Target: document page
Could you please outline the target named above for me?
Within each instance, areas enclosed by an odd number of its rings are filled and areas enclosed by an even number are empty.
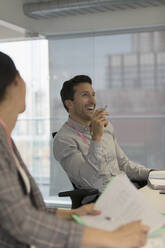
[[[149,175],[148,181],[150,185],[153,189],[165,189],[165,171],[151,171]]]
[[[162,170],[158,171],[160,170],[156,171],[151,171],[149,175],[149,178],[162,179],[164,179],[165,181],[165,170],[160,171]]]
[[[126,175],[122,174],[113,178],[107,186],[105,190],[102,194],[97,201],[95,205],[95,209],[101,210],[101,215],[95,216],[85,216],[81,217],[81,222],[87,225],[108,230],[113,230],[124,224],[137,220],[142,220],[142,222],[150,227],[150,233],[165,224],[165,217],[160,214],[145,200],[143,196],[135,187],[130,181]]]
[[[142,247],[145,248],[164,248],[165,246],[165,239],[164,241],[163,237],[159,236],[161,237],[154,238],[150,238],[147,240],[147,244],[144,246]]]
[[[152,178],[148,180],[149,182],[149,186],[150,184],[151,188],[161,190],[165,189],[165,179],[155,179],[153,178],[152,180]]]

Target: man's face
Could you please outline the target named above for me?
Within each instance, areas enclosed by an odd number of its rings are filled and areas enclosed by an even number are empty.
[[[75,91],[74,95],[74,99],[70,103],[69,111],[70,117],[77,121],[81,123],[86,123],[90,121],[92,117],[96,106],[95,93],[92,87],[89,83],[84,83],[81,83],[74,87],[74,91]]]

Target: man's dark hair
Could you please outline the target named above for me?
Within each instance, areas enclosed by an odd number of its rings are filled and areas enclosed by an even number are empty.
[[[0,53],[0,101],[2,101],[4,99],[6,90],[8,86],[12,83],[18,73],[18,72],[13,61],[12,60],[9,56],[1,52]]]
[[[63,85],[63,86],[60,93],[61,95],[61,99],[65,108],[67,111],[68,113],[68,109],[66,105],[65,104],[65,100],[72,100],[73,102],[75,90],[74,89],[75,86],[81,83],[88,83],[92,85],[92,81],[90,77],[86,75],[78,75],[74,77],[69,80],[64,82]]]

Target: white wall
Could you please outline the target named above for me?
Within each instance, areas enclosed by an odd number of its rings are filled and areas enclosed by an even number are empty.
[[[52,35],[74,33],[89,32],[93,32],[109,30],[137,27],[140,27],[165,25],[165,6],[131,9],[119,11],[98,13],[92,14],[72,16],[61,17],[50,19],[35,20],[24,15],[22,10],[23,0],[0,0],[0,19],[19,26],[31,32],[36,32],[45,35]]]

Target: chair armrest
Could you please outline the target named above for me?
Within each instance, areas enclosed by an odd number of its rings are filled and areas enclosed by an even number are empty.
[[[148,181],[147,183],[147,180],[141,180],[139,181],[135,180],[131,180],[131,181],[137,189],[139,189],[147,185]]]
[[[67,197],[69,196],[71,198],[72,202],[72,208],[77,208],[86,203],[94,202],[96,200],[100,193],[99,192],[97,189],[89,188],[87,189],[77,189],[69,191],[61,192],[57,195],[60,197]],[[88,201],[84,201],[84,203],[82,202],[85,197],[90,197],[88,196],[94,196],[88,199],[90,200]]]
[[[80,195],[84,197],[85,196],[96,194],[99,194],[99,191],[96,189],[90,188],[88,189],[77,189],[69,191],[61,192],[57,195],[60,197],[70,196],[80,196]]]

